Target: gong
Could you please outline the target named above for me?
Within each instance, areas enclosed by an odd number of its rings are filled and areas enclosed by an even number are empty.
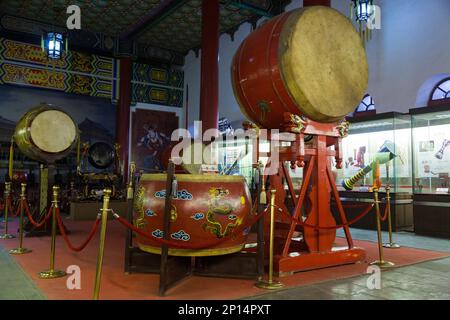
[[[104,142],[96,142],[89,148],[88,155],[88,160],[90,164],[94,167],[98,169],[105,169],[112,165],[115,159],[115,155],[114,148],[108,144]]]

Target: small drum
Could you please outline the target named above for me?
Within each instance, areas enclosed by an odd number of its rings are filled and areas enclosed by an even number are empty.
[[[181,243],[180,247],[169,245],[169,254],[176,256],[212,256],[228,254],[240,251],[244,247],[252,218],[252,207],[250,194],[244,177],[240,176],[177,174],[177,195],[173,197],[170,218],[170,234],[169,239],[175,243]],[[163,237],[163,223],[165,200],[166,174],[144,174],[141,178],[139,187],[136,195],[134,207],[138,216],[134,224],[156,239],[154,241],[138,234],[137,242],[141,250],[157,254],[161,254],[161,245],[157,240]]]
[[[14,139],[21,152],[28,157],[34,160],[46,163],[52,163],[67,156],[75,146],[79,137],[77,125],[71,117],[64,111],[57,107],[43,103],[38,106],[30,110],[20,119],[15,128]]]
[[[88,159],[90,164],[94,167],[98,169],[105,169],[112,165],[114,161],[115,156],[115,152],[112,146],[106,143],[102,142],[96,142],[89,148],[88,155]]]

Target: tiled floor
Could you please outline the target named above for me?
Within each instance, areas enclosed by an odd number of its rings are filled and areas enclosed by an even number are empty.
[[[309,299],[333,300],[338,299],[368,300],[381,299],[450,299],[450,258],[449,258],[381,272],[381,290],[370,290],[366,285],[369,275],[341,280],[331,281],[313,285],[277,291],[253,297],[247,299],[268,300],[281,299],[285,300],[290,299],[296,300]],[[45,297],[9,254],[2,248],[0,239],[0,289],[0,300],[11,299],[45,299]],[[430,238],[417,236],[411,233],[397,233],[394,238],[400,245],[425,249],[450,252],[450,240]],[[353,229],[352,234],[354,239],[376,241],[376,233],[371,231]],[[384,234],[384,240],[388,235]]]
[[[45,297],[28,276],[7,252],[0,246],[0,289],[0,300],[41,300],[46,299]]]
[[[347,299],[354,300],[406,300],[439,299],[450,300],[450,258],[399,268],[395,268],[381,273],[381,290],[372,290],[367,287],[368,275],[348,279],[332,281],[314,285],[284,290],[253,297],[247,299],[266,300],[295,300],[304,299],[337,300]],[[405,246],[431,250],[450,252],[450,240],[418,236],[412,233],[402,233],[394,234],[394,240],[400,244]],[[359,240],[376,241],[376,233],[372,231],[353,229],[352,234],[354,238]],[[383,239],[388,239],[388,235],[384,232]]]

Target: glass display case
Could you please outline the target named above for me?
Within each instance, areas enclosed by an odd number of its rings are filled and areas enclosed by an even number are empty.
[[[415,232],[419,234],[435,236],[440,236],[450,238],[450,196],[449,192],[450,158],[450,106],[435,106],[431,107],[418,108],[410,110],[412,126],[413,165],[414,197],[414,222]]]
[[[364,117],[347,119],[350,123],[349,136],[343,140],[342,144],[344,160],[342,169],[335,171],[336,179],[341,199],[349,207],[364,203],[373,203],[373,194],[370,189],[373,185],[373,176],[371,171],[356,183],[352,191],[345,190],[342,186],[342,181],[353,176],[362,169],[376,161],[378,155],[389,144],[393,144],[392,151],[397,156],[386,164],[380,164],[380,171],[381,183],[380,196],[383,203],[385,196],[385,187],[387,183],[391,186],[393,226],[393,230],[411,230],[413,226],[412,203],[412,178],[411,139],[411,119],[409,115],[391,112]],[[353,227],[375,229],[375,222],[374,215],[370,214],[364,218]],[[350,219],[362,210],[358,209],[346,209]],[[382,228],[387,229],[386,224]]]
[[[429,107],[425,108],[411,109],[412,125],[413,155],[414,193],[448,193],[449,189],[450,159],[450,108],[438,108]]]
[[[385,113],[361,119],[349,119],[350,123],[349,136],[342,141],[344,160],[344,165],[343,169],[337,171],[338,185],[341,185],[342,180],[353,176],[360,170],[369,165],[375,160],[377,155],[388,140],[394,144],[394,152],[396,157],[385,165],[380,165],[380,172],[383,191],[385,186],[389,182],[393,193],[412,193],[411,144],[411,127],[410,116],[397,113]],[[370,173],[355,184],[354,192],[367,191],[373,184],[372,174]]]

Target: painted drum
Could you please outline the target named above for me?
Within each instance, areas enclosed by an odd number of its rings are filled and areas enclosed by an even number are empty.
[[[76,145],[78,138],[78,129],[76,124],[69,114],[58,107],[43,103],[25,113],[16,125],[14,136],[14,140],[22,153],[28,157],[34,160],[47,163],[52,163],[67,156]]]
[[[240,176],[177,174],[177,193],[172,202],[170,229],[169,239],[176,245],[169,245],[169,254],[176,256],[211,256],[228,254],[240,251],[244,247],[249,229],[247,226],[252,222],[251,197],[244,177]],[[134,224],[156,239],[152,240],[137,234],[137,242],[140,249],[152,253],[161,254],[161,244],[155,240],[163,238],[163,223],[165,196],[166,174],[144,174],[141,178],[135,199],[134,207],[137,217]]]
[[[347,17],[332,8],[315,6],[296,10],[277,16],[258,28],[243,41],[235,55],[232,65],[232,79],[234,92],[243,113],[260,127],[274,129],[282,127],[284,113],[288,112],[297,115],[303,115],[317,122],[332,123],[340,120],[354,110],[364,96],[368,83],[368,65],[364,47],[358,33]]]

